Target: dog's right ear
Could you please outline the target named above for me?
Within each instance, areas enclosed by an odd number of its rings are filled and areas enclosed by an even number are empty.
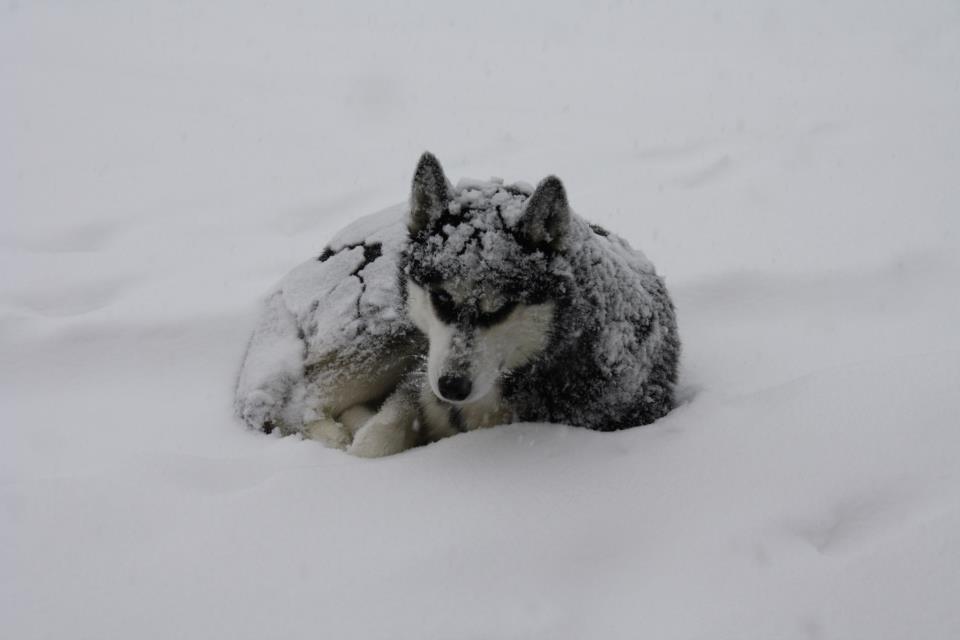
[[[555,176],[549,176],[541,181],[527,202],[523,213],[517,224],[517,228],[528,245],[538,249],[560,250],[564,245],[570,224],[570,212],[564,187],[561,181]]]
[[[413,178],[410,202],[410,214],[407,227],[412,235],[427,228],[447,211],[450,197],[448,184],[442,168],[436,157],[429,152],[424,152],[419,161]]]

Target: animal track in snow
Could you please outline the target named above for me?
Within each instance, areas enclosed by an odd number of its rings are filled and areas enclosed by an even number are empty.
[[[692,158],[697,158],[702,157],[703,153],[710,145],[705,140],[700,139],[681,143],[656,145],[642,148],[637,148],[633,156],[641,160],[658,162],[663,161],[679,160],[683,161]]]
[[[115,281],[111,282],[97,282],[84,285],[72,285],[15,293],[9,296],[9,300],[18,306],[32,313],[46,317],[65,317],[81,315],[107,307],[118,298],[127,285],[126,281]]]
[[[802,522],[794,522],[791,528],[822,555],[840,555],[853,554],[868,550],[884,539],[897,535],[907,529],[918,526],[929,519],[932,509],[919,497],[902,490],[887,492],[878,491],[869,495],[853,497],[836,504],[824,514],[809,518]]]
[[[261,485],[274,475],[274,470],[250,460],[236,459],[221,459],[179,454],[152,454],[144,457],[141,472],[146,476],[160,478],[169,485],[209,495],[228,494],[241,492]]]
[[[719,158],[697,169],[690,171],[685,175],[674,179],[674,184],[686,188],[696,188],[704,185],[717,179],[730,171],[733,163],[729,155],[724,155]]]
[[[0,247],[39,253],[78,253],[99,251],[106,248],[119,231],[119,226],[112,222],[98,222],[78,226],[64,230],[45,232],[33,232],[15,235],[13,234],[0,236]]]
[[[730,154],[715,145],[704,140],[694,140],[689,142],[654,146],[636,150],[633,155],[637,159],[645,163],[661,168],[666,172],[665,183],[687,189],[697,188],[715,180],[725,174],[732,168],[733,162]]]

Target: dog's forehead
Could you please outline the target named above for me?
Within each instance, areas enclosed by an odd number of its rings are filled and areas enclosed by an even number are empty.
[[[491,311],[499,308],[506,302],[508,297],[505,291],[499,287],[497,282],[487,280],[483,281],[465,278],[455,278],[442,283],[441,288],[446,291],[458,306],[472,306],[477,307],[484,311]]]
[[[450,213],[462,216],[466,219],[483,219],[495,212],[495,221],[511,228],[522,213],[524,205],[532,193],[532,189],[527,183],[514,183],[506,186],[501,178],[492,178],[488,181],[462,179],[454,189],[449,206]]]
[[[486,182],[463,180],[453,190],[448,212],[436,220],[433,226],[413,235],[406,251],[406,271],[415,281],[432,289],[444,288],[457,305],[466,305],[486,311],[501,308],[504,302],[540,296],[560,275],[553,272],[552,256],[531,249],[523,243],[516,230],[516,224],[530,196],[531,187],[518,183],[507,186],[496,180]]]
[[[455,280],[460,285],[450,287],[469,290],[478,286],[491,287],[489,279],[522,270],[526,251],[504,223],[496,209],[465,211],[453,220],[446,221],[432,233],[415,238],[411,246],[411,253],[415,258],[417,265],[432,273],[431,280],[442,283]]]

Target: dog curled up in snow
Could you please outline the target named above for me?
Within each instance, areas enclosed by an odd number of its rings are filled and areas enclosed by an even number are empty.
[[[448,182],[437,159],[427,152],[417,165],[408,206],[398,206],[350,224],[319,256],[287,275],[272,294],[248,348],[237,385],[236,406],[239,415],[254,428],[301,434],[361,456],[383,456],[464,431],[518,421],[556,422],[606,431],[651,423],[672,409],[680,348],[673,306],[663,282],[647,259],[620,238],[580,218],[570,210],[562,183],[551,175],[533,189],[522,183],[506,185],[501,180]]]

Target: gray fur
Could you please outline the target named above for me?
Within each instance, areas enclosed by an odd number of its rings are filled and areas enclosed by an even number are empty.
[[[409,227],[412,233],[426,228],[433,222],[439,219],[446,210],[449,202],[449,189],[441,165],[435,156],[428,152],[424,152],[418,163],[413,180],[410,201],[410,218]]]
[[[362,456],[389,455],[414,444],[464,431],[518,420],[564,423],[603,431],[650,423],[672,409],[680,347],[673,306],[663,281],[645,257],[617,236],[586,222],[570,209],[562,182],[550,175],[533,190],[523,184],[463,180],[453,188],[434,155],[424,153],[414,174],[409,204],[359,220],[342,231],[319,256],[289,273],[270,296],[245,357],[236,388],[236,411],[251,427],[305,435]],[[487,380],[460,403],[441,399],[432,381],[422,315],[429,313],[433,327],[450,341],[442,363],[448,373],[470,376],[480,361],[496,351],[476,346],[496,334],[502,346],[521,336],[523,348],[486,365]],[[452,308],[435,295],[444,287],[458,296]],[[410,292],[417,290],[419,321],[414,318]]]
[[[559,178],[551,175],[541,181],[527,203],[524,214],[518,222],[518,230],[532,246],[553,250],[560,249],[567,234],[570,222],[570,214],[564,187]]]
[[[557,305],[548,347],[538,357],[516,370],[505,373],[501,386],[503,397],[518,420],[558,422],[602,430],[613,430],[652,422],[672,409],[680,350],[674,308],[663,281],[645,257],[624,240],[584,221],[569,209],[562,183],[553,175],[543,181],[525,203],[518,219],[510,220],[494,202],[502,190],[486,198],[477,195],[469,206],[456,206],[464,191],[455,194],[441,226],[413,231],[400,261],[406,277],[427,287],[437,280],[463,283],[465,289],[480,291],[492,282],[504,289],[508,297],[530,305],[547,300]]]

